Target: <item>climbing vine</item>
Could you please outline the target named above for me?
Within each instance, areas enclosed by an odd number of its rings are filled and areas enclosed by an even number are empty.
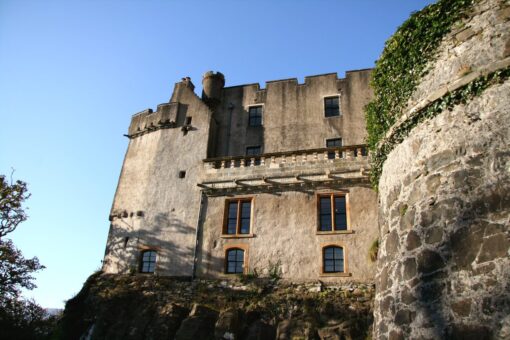
[[[371,168],[372,183],[376,186],[382,171],[382,166],[388,155],[394,147],[402,142],[409,134],[412,129],[420,123],[427,119],[434,117],[446,109],[451,109],[457,105],[466,103],[470,100],[479,95],[486,89],[492,85],[503,82],[510,77],[510,67],[508,67],[480,77],[454,91],[449,93],[433,102],[402,123],[395,131],[375,152],[372,159],[372,170]]]
[[[411,15],[409,19],[402,24],[394,35],[386,42],[384,50],[373,71],[371,84],[374,91],[374,98],[365,108],[368,135],[367,143],[373,152],[377,151],[378,144],[388,130],[402,113],[410,97],[420,80],[427,72],[427,67],[436,57],[438,47],[442,39],[451,29],[454,24],[463,18],[476,0],[440,0],[436,3],[428,6],[422,10]],[[372,177],[373,186],[377,185],[379,173],[377,168]],[[385,157],[384,149],[388,146],[379,146]]]

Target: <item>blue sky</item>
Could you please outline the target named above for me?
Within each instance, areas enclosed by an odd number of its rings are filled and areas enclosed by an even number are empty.
[[[32,196],[27,203],[30,218],[10,236],[27,257],[37,256],[47,268],[36,275],[38,288],[25,294],[45,307],[62,308],[65,301],[78,292],[86,278],[101,265],[109,225],[108,216],[128,141],[124,136],[132,114],[169,100],[174,83],[189,75],[201,94],[201,75],[209,69],[225,73],[227,86],[295,77],[302,83],[305,76],[333,72],[343,76],[345,71],[372,67],[382,50],[384,43],[412,11],[419,10],[432,1],[418,0],[282,1],[99,1],[50,1],[0,0],[0,174],[10,174],[12,168],[16,169],[14,177],[27,181]]]

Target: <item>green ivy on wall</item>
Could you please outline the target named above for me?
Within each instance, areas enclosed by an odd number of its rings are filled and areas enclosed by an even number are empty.
[[[374,98],[365,108],[368,135],[367,140],[370,149],[375,153],[379,142],[401,114],[407,105],[408,101],[420,80],[427,72],[427,65],[434,61],[437,53],[437,49],[442,39],[451,29],[453,25],[464,17],[476,0],[440,0],[436,3],[428,6],[422,10],[411,15],[409,19],[402,24],[394,35],[386,42],[384,50],[373,71],[371,84],[374,91]],[[372,184],[377,187],[380,172],[372,167]],[[385,155],[384,150],[388,148],[382,145],[378,153]],[[380,158],[375,161],[380,162]]]
[[[510,76],[510,66],[483,76],[479,77],[462,87],[445,95],[424,108],[411,118],[402,123],[390,137],[374,153],[372,159],[371,180],[375,188],[382,172],[382,168],[387,156],[396,145],[400,144],[413,128],[425,120],[434,117],[446,109],[452,109],[455,105],[464,104],[480,94],[486,89],[492,85],[506,81]]]

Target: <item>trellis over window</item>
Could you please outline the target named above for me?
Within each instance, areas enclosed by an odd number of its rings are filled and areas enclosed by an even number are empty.
[[[342,247],[338,246],[328,246],[323,248],[323,273],[344,273],[344,251]]]
[[[348,229],[348,218],[347,195],[344,193],[331,193],[327,194],[318,194],[318,231],[340,231]]]
[[[157,252],[154,250],[146,250],[141,253],[140,270],[141,273],[154,273],[156,264]]]
[[[244,270],[245,250],[238,248],[231,248],[226,251],[225,273],[230,274],[243,274]]]
[[[223,234],[230,235],[245,235],[250,234],[251,226],[251,218],[252,198],[242,198],[238,199],[228,200],[226,202],[224,224],[223,230]]]

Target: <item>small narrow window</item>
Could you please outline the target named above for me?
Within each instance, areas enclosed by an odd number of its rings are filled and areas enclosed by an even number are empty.
[[[334,246],[330,246],[323,248],[323,273],[344,273],[344,253],[342,247]]]
[[[336,138],[332,139],[327,139],[326,142],[326,146],[327,148],[336,147],[341,147],[342,145],[342,139],[340,138]],[[328,153],[328,159],[335,159],[335,151],[331,151],[329,152]]]
[[[249,156],[256,155],[260,155],[261,151],[261,147],[259,146],[254,146],[250,147],[247,147],[246,150],[246,155]]]
[[[340,115],[339,96],[334,96],[330,97],[325,97],[324,99],[325,117],[329,117],[338,116]]]
[[[257,126],[261,126],[262,124],[262,106],[251,106],[253,107],[249,107],[248,111],[249,113],[249,126],[255,127]]]
[[[226,273],[229,274],[242,274],[244,271],[244,250],[237,248],[233,248],[228,250],[227,249],[226,258]]]
[[[188,116],[187,118],[186,116],[185,125],[191,125],[192,119],[192,117]]]
[[[251,220],[251,198],[242,198],[244,199],[232,200],[227,201],[226,211],[225,222],[223,233],[229,235],[246,234],[250,234]]]
[[[246,148],[246,156],[257,156],[261,154],[261,147],[259,146],[252,146]],[[260,158],[256,157],[258,158],[255,158],[255,165],[260,165]],[[245,162],[247,166],[251,165],[251,159],[249,159]]]
[[[318,195],[319,231],[335,231],[346,230],[348,229],[347,218],[346,196],[337,194]]]
[[[179,173],[178,177],[181,179],[185,178],[186,172],[187,171],[179,171]]]
[[[141,261],[140,272],[143,273],[154,273],[155,269],[156,262],[157,252],[153,250],[146,250],[148,251],[143,251],[141,255]]]

